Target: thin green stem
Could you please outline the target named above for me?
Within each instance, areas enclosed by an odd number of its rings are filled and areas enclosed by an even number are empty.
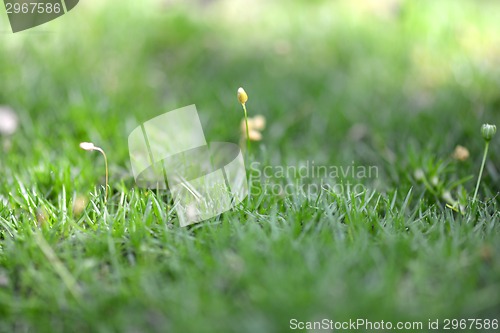
[[[482,176],[483,170],[484,168],[487,155],[489,146],[489,141],[487,141],[485,145],[485,147],[482,162],[478,178],[474,194],[473,199],[472,201],[475,202],[476,200],[477,195],[480,183]]]
[[[247,111],[245,103],[242,104],[242,105],[244,112],[245,121],[246,127],[247,147],[247,158],[248,158],[250,151],[250,140],[249,131],[248,120]]]
[[[105,202],[107,202],[108,194],[108,166],[107,157],[105,153],[101,148],[97,147],[93,148],[98,151],[104,156],[105,164]]]

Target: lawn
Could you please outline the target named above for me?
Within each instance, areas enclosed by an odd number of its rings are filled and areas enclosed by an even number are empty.
[[[500,314],[500,134],[492,138],[476,201],[473,197],[486,143],[481,134],[482,124],[500,124],[500,3],[495,1],[449,0],[263,1],[86,1],[61,18],[23,32],[12,33],[5,12],[0,4],[0,112],[13,109],[19,125],[10,133],[0,131],[0,332],[271,332],[310,331],[297,324],[327,319],[339,323],[361,320],[394,324],[392,331],[411,332],[442,331],[449,319],[465,320],[466,328],[450,320],[450,331],[497,331]],[[138,126],[156,116],[195,103],[207,141],[242,143],[250,185],[250,195],[233,209],[202,222],[181,228],[170,192],[136,186],[129,159],[128,136]],[[243,112],[236,93],[240,86],[248,93],[248,116],[263,115],[267,122],[260,141],[253,141],[247,153],[241,130]],[[93,142],[105,151],[109,164],[109,198],[105,196],[105,163],[101,154],[80,149],[80,142]],[[396,328],[397,322],[423,324],[406,330]],[[375,331],[364,325],[342,331]],[[431,330],[428,323],[438,320],[439,330]]]

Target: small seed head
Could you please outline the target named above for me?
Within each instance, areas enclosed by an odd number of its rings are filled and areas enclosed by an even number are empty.
[[[265,117],[261,115],[258,115],[254,117],[252,123],[253,121],[253,128],[259,131],[261,131],[265,128],[266,122],[266,121]]]
[[[489,142],[494,136],[496,132],[496,126],[494,125],[487,124],[483,124],[481,128],[481,132],[483,137],[485,141]]]
[[[469,158],[470,154],[467,148],[460,145],[457,145],[454,151],[452,156],[455,160],[460,161],[462,162],[467,160]]]
[[[80,148],[88,151],[91,151],[95,149],[95,145],[93,143],[87,142],[83,142],[81,143],[80,144]]]
[[[250,130],[249,133],[249,139],[252,141],[261,141],[262,139],[262,135],[259,131],[255,130]]]
[[[419,169],[415,170],[414,174],[414,178],[418,181],[420,181],[424,179],[425,177],[424,171],[422,169]]]

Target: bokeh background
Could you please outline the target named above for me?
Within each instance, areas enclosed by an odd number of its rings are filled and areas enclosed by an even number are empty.
[[[458,143],[476,152],[483,145],[477,134],[482,121],[495,122],[499,100],[499,5],[494,1],[324,1],[253,1],[249,3],[238,1],[81,1],[76,10],[46,25],[18,34],[10,34],[5,12],[2,16],[0,104],[11,106],[19,115],[22,134],[12,139],[15,150],[8,159],[31,159],[35,164],[43,159],[58,164],[61,156],[68,156],[67,163],[87,167],[91,166],[88,156],[71,153],[79,141],[92,141],[105,147],[114,166],[127,169],[127,135],[135,126],[156,115],[189,104],[197,104],[209,140],[238,141],[242,110],[235,99],[235,90],[242,85],[250,96],[249,113],[266,115],[268,123],[263,144],[276,163],[293,163],[304,159],[341,164],[354,160],[367,164],[380,164],[383,156],[393,163],[413,145],[420,149],[428,148],[437,154],[449,154]],[[81,184],[92,183],[93,179],[81,179]]]

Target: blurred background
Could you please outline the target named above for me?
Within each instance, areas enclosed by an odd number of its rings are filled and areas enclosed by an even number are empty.
[[[84,0],[71,12],[44,25],[16,34],[11,33],[4,9],[0,13],[0,105],[9,106],[18,114],[20,125],[4,153],[13,167],[18,159],[38,164],[43,160],[55,164],[91,165],[87,156],[73,153],[79,141],[92,141],[106,149],[115,169],[122,169],[124,178],[128,172],[127,137],[131,130],[144,121],[169,110],[191,104],[197,105],[208,140],[238,141],[242,112],[235,96],[238,87],[243,86],[249,95],[249,115],[263,114],[268,120],[260,150],[274,163],[298,163],[306,158],[322,163],[394,164],[411,146],[449,155],[457,143],[479,152],[482,143],[477,134],[483,121],[496,122],[500,105],[500,3],[496,1],[415,1],[393,0],[318,1],[108,1]]]

